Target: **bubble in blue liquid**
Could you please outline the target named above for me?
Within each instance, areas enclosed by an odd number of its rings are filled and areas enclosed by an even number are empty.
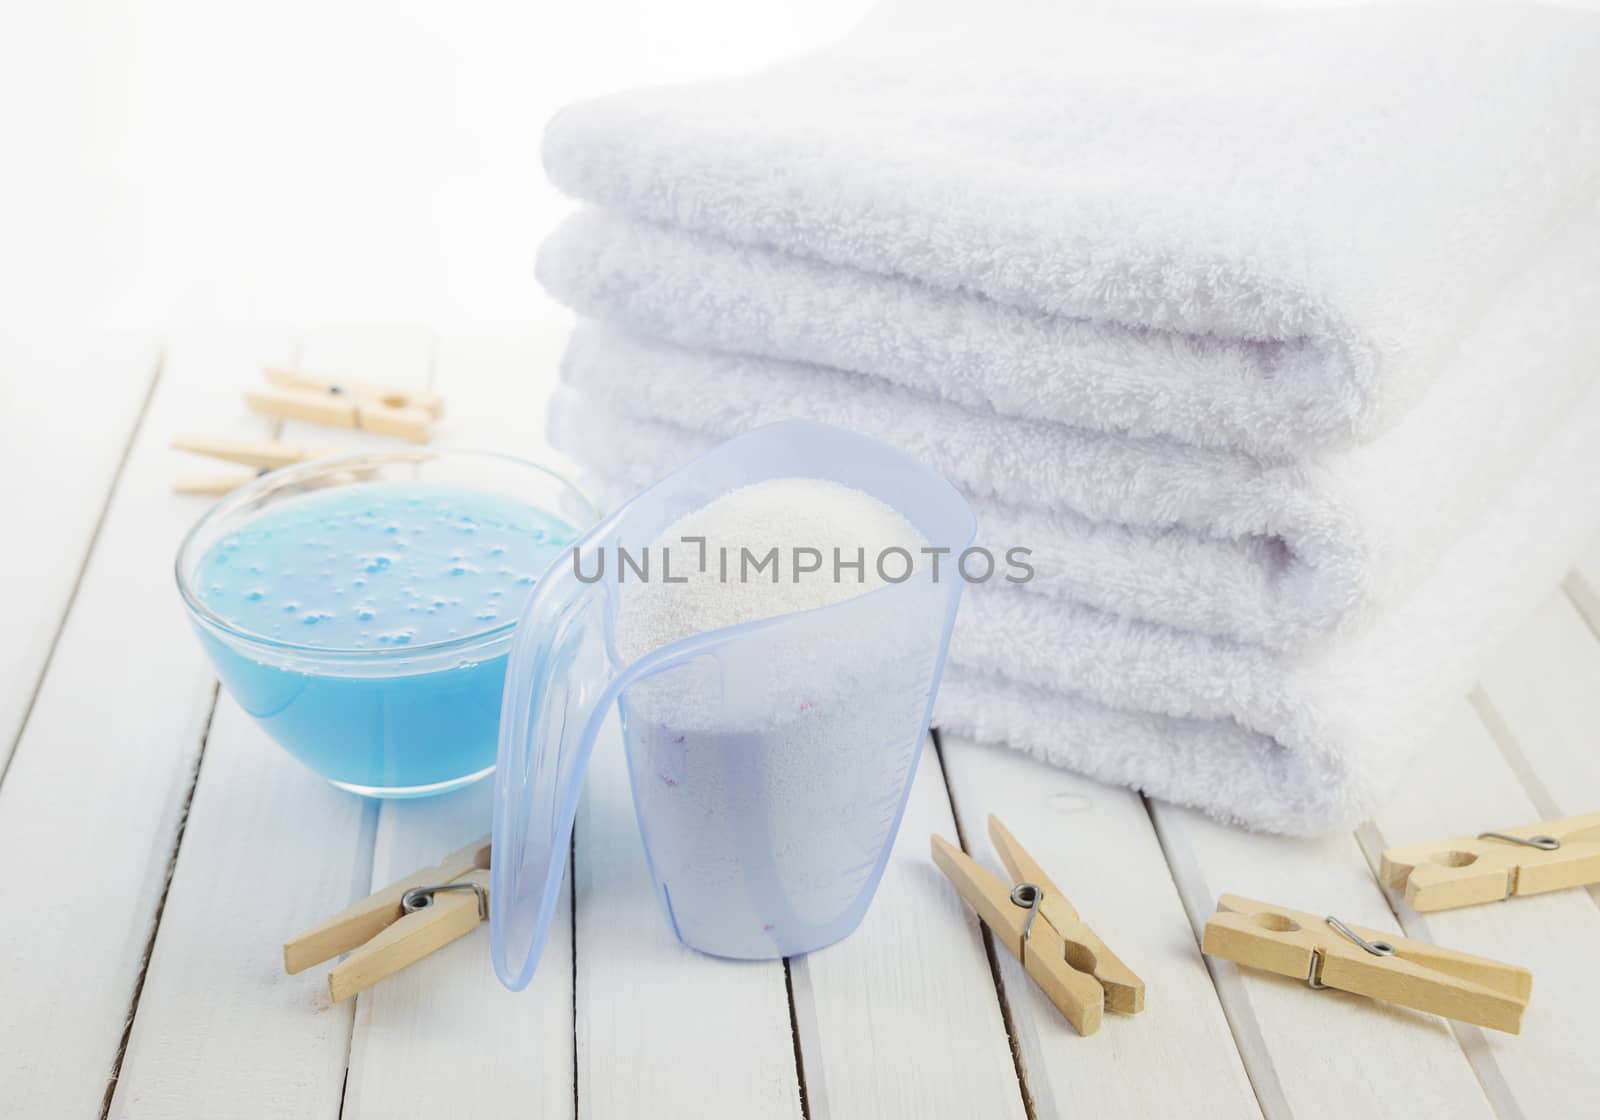
[[[241,543],[240,539],[236,536],[231,536],[222,541],[222,549],[229,551],[235,551],[240,547]]]
[[[203,566],[193,582],[201,597],[217,614],[243,629],[303,644],[376,651],[471,634],[498,626],[502,616],[509,621],[552,553],[549,543],[535,543],[535,527],[545,518],[542,541],[571,533],[547,516],[486,495],[422,493],[409,498],[399,485],[393,494],[374,495],[381,484],[364,494],[333,490],[296,497],[280,511],[268,511],[236,533],[229,549],[220,540],[202,561],[227,567],[208,576]],[[465,542],[460,536],[481,530],[475,540]]]

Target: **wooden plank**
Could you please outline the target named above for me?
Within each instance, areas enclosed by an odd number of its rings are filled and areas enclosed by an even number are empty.
[[[1265,1114],[1269,1117],[1488,1117],[1494,1114],[1449,1027],[1442,1019],[1332,990],[1315,991],[1302,983],[1208,958],[1216,986]],[[1219,824],[1192,811],[1156,802],[1151,808],[1197,937],[1224,892],[1339,917],[1350,923],[1381,929],[1396,929],[1396,922],[1355,840],[1346,833],[1315,841],[1253,834]]]
[[[248,1100],[253,1114],[337,1118],[349,1042],[351,1007],[329,1005],[324,968],[289,977],[282,973],[281,946],[285,938],[366,894],[375,809],[333,787],[289,757],[223,692],[211,728],[199,782],[110,1112],[111,1117],[182,1117],[227,1115]]]
[[[1480,676],[1481,691],[1475,698],[1488,727],[1495,734],[1538,812],[1528,821],[1600,811],[1600,657],[1600,641],[1569,598],[1559,592],[1551,595],[1485,666]],[[1524,822],[1508,820],[1480,823],[1477,830],[1493,829]]]
[[[810,1117],[905,1117],[920,1120],[1025,1117],[1024,1104],[991,969],[978,923],[930,862],[929,837],[936,832],[953,841],[957,834],[937,754],[927,743],[891,858],[867,916],[855,932],[837,944],[791,961],[791,979]]]
[[[545,435],[545,418],[549,395],[558,383],[558,363],[567,332],[543,329],[493,337],[445,337],[438,342],[438,385],[446,400],[446,417],[438,424],[439,441],[450,446],[487,449],[561,466],[566,460],[548,447]]]
[[[1600,1066],[1593,1061],[1593,1040],[1600,1032],[1600,959],[1593,950],[1600,941],[1600,911],[1583,891],[1568,891],[1418,916],[1397,892],[1391,899],[1409,936],[1530,968],[1534,975],[1533,993],[1520,1037],[1458,1025],[1455,1029],[1499,1114],[1533,1117],[1590,1115],[1600,1091]],[[1450,714],[1449,724],[1429,743],[1409,782],[1360,834],[1374,870],[1383,848],[1494,828],[1498,823],[1537,819],[1537,811],[1471,707],[1464,702]]]
[[[5,586],[27,592],[9,596],[5,611],[6,640],[0,647],[0,771],[3,775],[62,622],[159,363],[159,348],[153,342],[128,338],[34,338],[0,337],[0,413],[5,419],[5,439],[0,441],[0,474],[5,480],[3,507],[7,538],[27,546],[7,548],[3,564]]]
[[[533,1116],[554,1120],[573,1115],[574,1054],[569,900],[558,909],[539,975],[527,991],[511,994],[500,985],[490,963],[486,928],[455,943],[358,997],[343,1119],[456,1116],[477,1120]],[[387,804],[382,809],[372,886],[389,883],[486,833],[492,813],[492,782],[484,782],[443,797]]]
[[[214,723],[112,1107],[112,1116],[162,1117],[218,1114],[240,1099],[270,1102],[267,1112],[301,1116],[338,1116],[354,1009],[349,1003],[329,1007],[324,969],[289,978],[282,974],[281,943],[287,937],[367,893],[378,807],[331,788],[270,741],[234,704],[224,702]],[[426,385],[433,346],[424,332],[378,328],[346,328],[317,331],[302,341],[294,360],[337,373]],[[289,442],[335,448],[402,445],[361,433],[304,424],[284,424],[280,436]],[[244,417],[243,404],[235,395],[222,410],[222,417]],[[233,388],[260,380],[260,366],[253,366]],[[214,1009],[209,1016],[194,1013],[199,1004]]]
[[[574,850],[578,1098],[583,1116],[601,1120],[648,1116],[747,1119],[802,1116],[783,963],[717,961],[678,943],[654,898],[638,833],[617,721],[612,719],[596,747],[577,823]]]
[[[577,1096],[583,1116],[606,1120],[644,1115],[747,1118],[801,1116],[801,1096],[784,965],[780,962],[730,962],[704,956],[678,943],[654,899],[635,818],[619,730],[613,718],[598,743],[577,822],[572,869],[576,915],[576,982]],[[528,364],[511,363],[504,376],[527,376],[548,387],[562,339],[558,331],[532,337]],[[543,444],[541,415],[530,408],[526,419],[512,418],[529,440]],[[547,957],[533,983],[540,986],[551,963]]]
[[[455,944],[358,997],[344,1120],[456,1114],[485,1120],[505,1116],[571,1117],[574,1109],[574,1038],[570,884],[567,897],[558,909],[537,980],[524,993],[505,992],[492,971],[486,930]],[[530,335],[504,339],[440,340],[433,387],[446,397],[447,410],[436,437],[447,446],[498,450],[542,461],[542,410],[555,369],[543,373],[539,358],[550,342]],[[490,831],[493,781],[440,798],[383,805],[371,886],[376,889]]]
[[[1004,868],[989,842],[986,820],[996,814],[1036,859],[1113,951],[1146,982],[1147,1010],[1136,1016],[1106,1015],[1100,1032],[1080,1039],[1012,957],[998,946],[996,952],[1019,1054],[1037,1116],[1212,1116],[1231,1119],[1259,1114],[1255,1098],[1142,801],[1135,793],[1100,785],[1003,748],[982,746],[945,735],[940,740],[952,798],[967,844],[979,860],[1004,877]]]
[[[1600,635],[1600,538],[1596,538],[1580,556],[1564,583],[1564,589],[1594,632]]]
[[[233,394],[238,372],[285,356],[288,346],[280,336],[234,337],[224,342],[169,349],[160,382],[113,495],[95,546],[0,794],[0,878],[16,896],[42,900],[25,921],[9,921],[0,936],[0,1050],[7,1058],[6,1092],[0,1095],[0,1116],[93,1115],[101,1109],[161,899],[212,702],[212,676],[172,589],[172,558],[198,507],[169,493],[174,464],[165,439],[176,428],[207,428],[215,417],[236,414],[220,400]]]

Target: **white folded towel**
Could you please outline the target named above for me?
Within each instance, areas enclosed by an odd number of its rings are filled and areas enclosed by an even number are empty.
[[[1011,589],[973,587],[964,602],[936,712],[939,724],[976,738],[1004,742],[1055,763],[1261,829],[1308,835],[1344,827],[1364,818],[1393,786],[1414,749],[1471,682],[1478,660],[1556,585],[1571,558],[1600,528],[1600,386],[1585,394],[1526,469],[1447,552],[1419,586],[1362,633],[1295,657],[1122,619]],[[715,440],[703,434],[621,416],[563,388],[551,404],[551,436],[556,445],[597,471],[614,499],[704,451]]]
[[[681,310],[682,340],[870,372],[962,402],[1094,428],[1272,453],[1379,432],[1419,396],[1464,332],[1533,249],[1557,232],[1600,182],[1600,23],[1592,14],[1535,7],[1398,7],[1104,11],[1040,0],[909,4],[884,12],[842,43],[747,78],[611,96],[563,111],[547,130],[544,161],[554,181],[574,196],[695,235],[674,249],[707,262],[708,291],[623,293],[657,324]]]
[[[1292,462],[1265,462],[1242,452],[1200,448],[1163,437],[1138,439],[994,414],[895,386],[881,379],[819,367],[689,349],[590,324],[578,329],[563,362],[563,380],[613,414],[668,423],[720,439],[771,421],[799,416],[844,426],[884,440],[925,461],[969,493],[979,512],[980,539],[998,554],[1014,544],[1033,548],[1036,576],[1029,589],[1136,618],[1279,648],[1293,648],[1360,625],[1406,592],[1532,457],[1539,444],[1596,377],[1587,356],[1600,353],[1600,245],[1600,213],[1592,210],[1538,252],[1467,337],[1417,406],[1373,442]],[[655,275],[649,261],[639,261],[633,275]],[[625,261],[607,267],[618,278],[630,273]]]
[[[735,431],[789,414],[835,421],[897,443],[955,479],[975,497],[986,544],[1033,546],[1041,577],[1027,588],[974,587],[964,604],[938,709],[943,725],[1265,829],[1317,833],[1369,813],[1426,729],[1470,681],[1475,657],[1538,599],[1600,523],[1600,394],[1592,369],[1600,175],[1600,20],[1554,9],[1094,10],[1042,0],[923,0],[887,6],[844,42],[746,79],[618,95],[566,110],[546,133],[545,163],[557,185],[591,205],[546,246],[540,274],[561,299],[624,328],[580,333],[551,412],[552,441],[623,489],[648,481]]]

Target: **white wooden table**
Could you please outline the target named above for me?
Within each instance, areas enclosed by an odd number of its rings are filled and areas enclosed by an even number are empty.
[[[322,969],[285,977],[278,950],[284,937],[487,830],[489,785],[437,800],[377,805],[335,791],[274,746],[217,687],[171,585],[175,546],[204,503],[169,492],[182,463],[166,444],[175,431],[270,436],[272,427],[243,413],[239,388],[272,361],[433,385],[450,400],[440,439],[536,454],[554,353],[551,339],[436,340],[417,330],[371,328],[169,341],[47,339],[1,344],[4,642],[0,650],[0,1111],[5,1117],[678,1117],[995,1118],[1097,1116],[1564,1118],[1600,1115],[1600,892],[1580,890],[1422,917],[1379,889],[1371,872],[1383,847],[1600,809],[1600,547],[1585,556],[1464,697],[1396,800],[1357,832],[1311,842],[1252,836],[1001,751],[946,738],[927,749],[893,859],[865,924],[842,944],[791,962],[734,964],[701,957],[675,943],[650,894],[617,744],[601,744],[578,821],[569,893],[532,988],[511,996],[494,981],[481,932],[349,1003],[329,1005]],[[1509,1037],[1206,961],[1195,933],[1224,890],[1263,898],[1530,966],[1537,980],[1523,1035]],[[1003,950],[997,954],[926,858],[929,833],[956,835],[996,868],[982,822],[999,813],[1149,987],[1147,1013],[1077,1038]]]

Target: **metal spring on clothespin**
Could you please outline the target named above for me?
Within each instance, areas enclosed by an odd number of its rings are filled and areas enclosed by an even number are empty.
[[[1545,835],[1538,835],[1526,838],[1510,835],[1505,833],[1489,831],[1477,834],[1477,839],[1495,839],[1547,851],[1553,851],[1561,849],[1561,843],[1559,839]]]
[[[433,904],[435,893],[471,890],[477,897],[479,920],[486,920],[488,916],[488,901],[487,892],[479,884],[472,882],[453,882],[442,884],[413,887],[403,895],[401,904],[403,912],[410,914],[425,909]]]
[[[1356,933],[1335,916],[1329,915],[1325,919],[1328,925],[1345,937],[1375,956],[1392,957],[1396,951],[1394,946],[1384,941],[1369,941]],[[1323,990],[1329,987],[1319,981],[1323,960],[1323,955],[1320,949],[1313,949],[1310,967],[1308,970],[1307,983],[1312,989]]]
[[[1023,882],[1014,886],[1010,893],[1010,898],[1013,904],[1029,911],[1021,940],[1025,943],[1029,938],[1043,898],[1043,891],[1035,884]]]

